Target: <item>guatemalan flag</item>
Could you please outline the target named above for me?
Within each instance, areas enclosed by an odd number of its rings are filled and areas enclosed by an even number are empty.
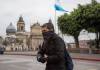
[[[56,4],[54,6],[55,10],[65,12],[69,12],[67,11],[59,4],[59,0],[57,0]]]

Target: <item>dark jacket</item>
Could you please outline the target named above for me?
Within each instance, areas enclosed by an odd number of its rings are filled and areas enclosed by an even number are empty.
[[[53,33],[51,38],[47,40],[44,40],[43,44],[38,53],[40,55],[43,57],[45,56],[43,55],[47,55],[48,56],[46,60],[44,58],[43,63],[46,61],[47,61],[46,68],[46,70],[66,70],[66,68],[64,54],[65,45],[63,40],[57,35],[54,33]]]

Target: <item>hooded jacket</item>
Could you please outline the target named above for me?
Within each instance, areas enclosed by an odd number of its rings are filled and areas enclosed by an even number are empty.
[[[44,63],[47,62],[46,65],[46,69],[44,70],[66,70],[66,68],[64,54],[65,45],[63,40],[56,34],[53,32],[48,32],[43,34],[44,38],[44,40],[43,44],[40,49],[39,48],[38,54],[42,56],[41,57],[40,62]],[[45,55],[49,56],[45,59],[44,56]]]

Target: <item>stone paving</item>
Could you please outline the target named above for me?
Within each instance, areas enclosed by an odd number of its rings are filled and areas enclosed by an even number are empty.
[[[45,64],[44,64],[37,62],[36,57],[34,56],[29,56],[15,55],[0,55],[0,70],[45,70]],[[92,61],[78,60],[73,60],[74,62],[74,70],[100,70],[100,62],[96,61]]]
[[[95,61],[100,61],[100,54],[86,54],[74,53],[70,53],[71,57],[74,59],[84,60]],[[36,52],[5,52],[5,54],[16,55],[21,55],[34,56],[38,53]]]

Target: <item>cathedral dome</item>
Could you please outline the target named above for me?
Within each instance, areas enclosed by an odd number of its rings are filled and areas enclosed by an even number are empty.
[[[40,29],[40,25],[38,22],[34,24],[31,26],[31,28]]]
[[[11,24],[13,23],[10,23],[6,29],[6,33],[15,33],[16,31],[15,27]]]

